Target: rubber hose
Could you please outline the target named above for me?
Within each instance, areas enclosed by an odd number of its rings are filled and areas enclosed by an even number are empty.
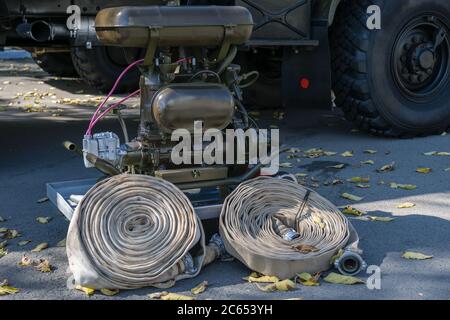
[[[67,240],[67,251],[71,270],[77,284],[93,288],[106,288],[131,289],[152,286],[157,286],[161,283],[194,277],[199,273],[205,257],[205,247],[204,232],[200,221],[196,215],[193,207],[186,195],[174,185],[161,179],[142,175],[120,175],[100,182],[90,190],[80,202],[72,219]],[[198,268],[189,274],[185,273],[185,266],[182,260],[199,241],[204,252],[197,261]]]
[[[266,177],[259,177],[242,184],[229,195],[225,201],[220,218],[220,232],[228,252],[251,269],[260,273],[285,279],[294,277],[298,272],[306,272],[313,273],[327,270],[331,267],[330,262],[331,258],[348,243],[350,235],[349,223],[345,216],[331,203],[316,193],[290,180]],[[280,230],[290,230],[296,234],[292,237],[284,237]],[[280,224],[284,224],[285,228],[281,228]]]

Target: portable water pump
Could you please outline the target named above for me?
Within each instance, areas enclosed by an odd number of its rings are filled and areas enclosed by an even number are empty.
[[[116,134],[111,132],[93,133],[92,128],[98,120],[94,118],[84,138],[83,150],[86,167],[96,167],[105,173],[112,175],[124,172],[157,176],[176,184],[221,181],[235,177],[245,171],[248,166],[228,166],[224,165],[206,166],[175,166],[171,160],[171,154],[175,143],[171,139],[171,134],[179,128],[194,134],[194,123],[201,123],[203,130],[214,129],[249,129],[251,122],[242,102],[242,93],[241,89],[257,79],[257,71],[242,75],[240,66],[232,63],[237,53],[237,46],[245,44],[251,36],[253,24],[252,16],[246,8],[234,6],[149,6],[146,7],[121,7],[106,9],[99,12],[96,19],[96,31],[99,39],[104,45],[146,49],[145,59],[134,62],[133,66],[138,66],[142,73],[139,92],[141,97],[140,110],[140,121],[137,138],[122,144]]]

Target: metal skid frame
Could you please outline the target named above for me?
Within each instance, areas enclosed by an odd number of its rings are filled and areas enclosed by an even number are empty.
[[[72,217],[77,204],[70,200],[70,196],[84,196],[98,181],[98,179],[86,179],[82,180],[75,180],[71,181],[47,183],[46,185],[47,191],[47,197],[69,221]],[[222,202],[219,191],[213,187],[208,189],[184,190],[185,193],[191,201],[197,214],[201,220],[215,219],[219,217],[222,207]]]

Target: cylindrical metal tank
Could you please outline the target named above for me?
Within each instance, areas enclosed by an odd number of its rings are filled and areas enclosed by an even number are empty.
[[[223,44],[227,34],[227,40],[233,45],[244,44],[251,37],[253,26],[252,14],[245,7],[233,6],[148,6],[146,7],[120,7],[104,9],[97,14],[96,21],[96,32],[99,39],[103,44],[127,47],[147,47],[153,36],[149,29],[156,30],[157,40],[160,47],[169,46],[215,46]]]
[[[152,101],[151,109],[153,119],[160,128],[166,133],[170,133],[177,129],[186,129],[193,133],[195,121],[203,121],[203,130],[214,128],[221,130],[225,128],[231,123],[234,113],[234,100],[232,94],[225,86],[217,84],[194,84],[172,84],[164,87],[155,94]]]

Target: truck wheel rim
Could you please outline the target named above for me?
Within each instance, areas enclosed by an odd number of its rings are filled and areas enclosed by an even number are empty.
[[[431,100],[445,88],[450,77],[450,34],[448,28],[444,22],[436,16],[430,15],[421,15],[408,23],[399,34],[394,45],[392,53],[392,69],[394,79],[401,93],[409,99],[415,102],[425,102]]]

